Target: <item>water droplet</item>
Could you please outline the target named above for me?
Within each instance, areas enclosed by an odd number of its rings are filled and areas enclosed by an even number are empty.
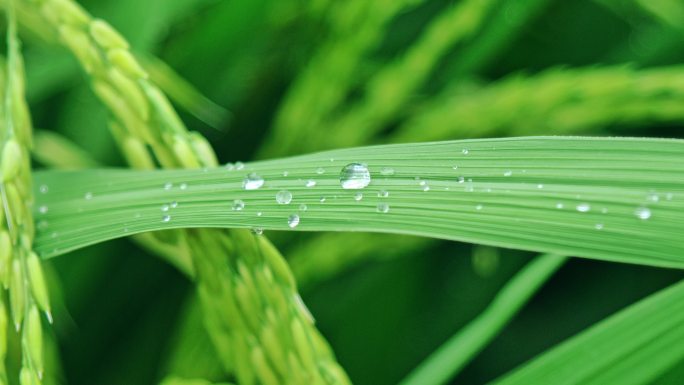
[[[181,191],[182,190],[186,190],[188,186],[187,183],[181,183],[179,187]]]
[[[543,189],[544,187],[544,185],[542,184],[538,184],[537,187],[539,189]]]
[[[343,167],[340,173],[340,182],[343,189],[361,189],[367,187],[371,181],[370,172],[365,164],[355,163],[351,163]]]
[[[292,200],[293,197],[291,192],[290,192],[286,190],[280,190],[276,195],[276,201],[280,204],[289,204]]]
[[[555,207],[558,209],[562,209],[564,208],[564,204],[562,203],[557,203]]]
[[[386,176],[390,176],[394,175],[395,172],[393,168],[389,167],[382,167],[380,171],[381,175]]]
[[[162,222],[170,222],[171,218],[171,216],[169,215],[163,215],[162,218]]]
[[[658,194],[652,193],[653,194],[649,194],[646,199],[651,202],[657,202],[659,201],[659,197]]]
[[[305,212],[303,211],[307,211],[308,207],[306,204],[300,204],[299,206],[299,210]]]
[[[457,164],[456,166],[455,164],[452,168],[453,170],[457,170],[458,168]]]
[[[247,175],[247,176],[243,181],[243,188],[246,190],[254,190],[258,189],[263,186],[264,182],[264,180],[262,177],[255,173],[251,173]]]
[[[40,193],[45,194],[49,191],[49,187],[46,185],[41,185],[39,188]]]
[[[465,178],[463,176],[459,176],[457,180],[458,180],[458,183],[463,183],[465,182]]]
[[[582,212],[586,212],[590,211],[591,208],[590,204],[586,203],[581,203],[576,206],[577,211]]]
[[[297,227],[300,221],[300,217],[298,215],[294,214],[288,217],[288,222],[287,220],[288,225],[290,228],[294,228]]]
[[[286,177],[290,174],[289,173],[288,171],[284,171],[283,174],[284,177]]]
[[[596,229],[598,230],[602,230],[604,227],[605,226],[601,223],[597,223],[595,226]]]
[[[425,186],[427,182],[425,181],[420,181],[419,184],[421,186]]]
[[[316,174],[321,175],[325,173],[325,169],[321,167],[320,167],[316,169]]]
[[[306,182],[305,186],[310,188],[311,187],[317,186],[315,185],[317,184],[315,180],[311,179],[310,179]]]
[[[44,214],[46,214],[48,211],[48,206],[44,205],[43,205],[39,207],[39,213]]]
[[[378,192],[378,197],[383,198],[387,198],[389,196],[389,192],[385,190],[382,190]]]
[[[510,170],[505,171],[503,174],[505,177],[508,177],[512,175],[512,171]]]
[[[252,233],[256,235],[262,235],[263,233],[263,228],[259,227],[256,227],[252,228]]]
[[[244,163],[243,163],[239,161],[235,163],[235,170],[240,170],[244,169]]]
[[[173,186],[174,185],[170,182],[168,182],[164,184],[164,189],[167,190],[171,190],[171,189]]]
[[[170,207],[172,208],[176,208],[178,205],[179,204],[175,201],[173,201],[170,203]]]
[[[380,203],[379,205],[378,203],[376,210],[380,213],[388,213],[390,208],[388,204],[384,203]]]
[[[228,162],[229,163],[226,163],[224,167],[229,171],[231,171],[235,169],[235,167],[232,163]]]
[[[169,205],[167,204],[163,204],[161,207],[161,211],[164,212],[168,212],[169,210]]]
[[[93,198],[93,194],[90,192],[86,192],[84,196],[84,199],[89,200],[91,200]]]
[[[650,218],[652,214],[650,209],[645,207],[640,207],[635,210],[635,215],[640,219],[645,220]]]
[[[469,154],[469,150],[468,149],[464,149],[463,148],[462,153],[465,155]]]
[[[354,196],[354,200],[359,201],[361,201],[363,198],[363,194],[361,192],[357,192]]]
[[[319,200],[320,203],[324,203],[326,200],[326,198],[325,197],[321,197]]]
[[[258,212],[255,214],[259,217],[260,217],[264,214],[262,212]]]
[[[422,191],[426,192],[430,190],[430,186],[429,185],[425,185],[422,187]]]
[[[241,211],[244,209],[245,205],[244,201],[240,200],[241,199],[238,199],[234,200],[232,208],[235,211]]]
[[[482,204],[479,204],[475,206],[476,210],[482,210],[483,206]]]

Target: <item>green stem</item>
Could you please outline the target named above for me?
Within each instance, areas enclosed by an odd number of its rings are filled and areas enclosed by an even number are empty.
[[[399,385],[420,385],[443,384],[456,375],[489,343],[553,274],[560,268],[567,258],[551,254],[546,254],[537,258],[526,266],[507,283],[494,299],[487,309],[469,324],[458,332],[434,352],[405,378]]]

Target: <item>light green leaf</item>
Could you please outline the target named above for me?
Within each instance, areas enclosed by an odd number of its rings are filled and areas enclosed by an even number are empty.
[[[554,384],[559,385],[586,384],[650,384],[684,357],[684,280],[623,310],[556,347],[495,382],[498,385],[533,384]]]
[[[37,239],[36,248],[47,258],[94,243],[139,232],[184,227],[232,227],[289,230],[298,217],[297,231],[365,231],[410,234],[545,252],[659,266],[684,267],[684,244],[680,241],[684,210],[684,141],[652,139],[612,138],[512,138],[378,146],[344,149],[291,158],[259,162],[229,169],[158,171],[98,170],[74,172],[46,172],[36,175],[35,187],[47,193],[36,192]],[[340,171],[350,163],[367,164],[372,180],[365,189],[341,189]],[[243,189],[243,182],[250,172],[264,178],[263,187],[252,190]],[[276,194],[285,190],[294,196],[288,204],[277,203]],[[316,186],[306,186],[311,179]]]

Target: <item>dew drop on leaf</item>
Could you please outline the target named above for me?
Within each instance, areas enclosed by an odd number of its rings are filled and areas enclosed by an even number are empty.
[[[294,214],[288,217],[288,222],[287,220],[288,225],[290,228],[294,228],[298,225],[300,221],[300,217],[298,215]]]
[[[162,222],[170,222],[171,218],[171,216],[169,215],[163,215],[162,218]]]
[[[577,211],[582,212],[586,212],[590,211],[591,208],[590,204],[586,203],[581,203],[576,206]]]
[[[350,163],[342,168],[340,175],[340,181],[342,189],[362,189],[369,185],[371,178],[368,168],[365,164],[357,163]]]
[[[242,200],[238,199],[234,200],[232,208],[235,211],[241,211],[244,209],[245,205],[245,204]]]
[[[378,197],[383,198],[385,198],[389,196],[389,192],[385,190],[382,190],[378,192]]]
[[[303,212],[306,211],[307,211],[308,208],[306,204],[300,204],[299,209],[299,210]]]
[[[168,204],[163,204],[161,207],[161,211],[164,212],[165,212],[169,211],[169,207],[170,208]]]
[[[280,190],[276,195],[276,199],[277,203],[282,204],[288,204],[292,201],[293,195],[292,197],[292,193],[287,190]]]
[[[394,175],[395,172],[393,168],[389,167],[382,167],[380,171],[381,175],[386,176],[390,176]]]
[[[249,173],[243,181],[243,188],[246,190],[254,190],[258,189],[263,186],[264,182],[264,178],[260,176],[255,173]]]
[[[354,200],[357,201],[361,201],[363,198],[363,194],[361,192],[357,192],[354,196]]]
[[[380,213],[388,213],[390,208],[388,204],[384,203],[380,203],[379,205],[378,203],[376,210]]]
[[[188,186],[186,183],[181,183],[179,187],[182,190],[186,190]]]
[[[305,186],[310,188],[311,187],[317,186],[316,185],[316,181],[312,179],[308,179],[305,185]]]
[[[84,199],[89,200],[93,198],[93,194],[90,192],[86,192],[84,196]]]
[[[174,185],[170,182],[168,182],[164,184],[164,189],[167,190],[171,190],[171,189],[173,186]]]
[[[512,171],[510,170],[505,171],[503,174],[505,177],[508,177],[512,175]]]
[[[645,207],[640,207],[635,210],[635,215],[640,219],[645,220],[650,218],[652,214],[650,209]]]
[[[41,185],[39,188],[40,193],[45,194],[49,191],[49,189],[47,185]]]

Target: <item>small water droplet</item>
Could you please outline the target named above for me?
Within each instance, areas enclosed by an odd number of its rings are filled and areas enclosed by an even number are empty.
[[[647,200],[651,202],[657,202],[659,201],[659,197],[658,194],[652,193],[647,196]]]
[[[258,212],[255,214],[259,217],[260,217],[264,214],[262,212]]]
[[[562,209],[564,208],[564,204],[562,203],[557,203],[555,207],[558,209]]]
[[[258,189],[263,186],[264,182],[264,178],[255,173],[249,173],[243,181],[243,188],[246,190],[254,190]]]
[[[164,184],[164,189],[167,190],[171,190],[173,186],[173,184],[174,183],[168,182]]]
[[[84,196],[84,199],[89,200],[91,200],[93,198],[93,194],[90,192],[86,192]]]
[[[602,230],[604,227],[605,226],[601,223],[597,223],[595,226],[596,229],[598,230]]]
[[[283,171],[283,176],[287,176],[291,174],[290,173],[289,171]]]
[[[288,204],[292,201],[293,195],[292,197],[292,193],[287,190],[280,190],[276,195],[276,199],[277,203],[282,204]]]
[[[462,153],[465,155],[469,154],[469,150],[468,149],[464,149],[463,148]]]
[[[288,217],[288,219],[287,223],[290,228],[294,228],[297,227],[300,221],[300,217],[298,215],[294,214]]]
[[[452,168],[453,170],[457,170],[458,168],[457,164],[456,166],[455,164]]]
[[[320,203],[324,203],[326,200],[326,198],[325,197],[321,197],[319,200]]]
[[[640,207],[635,210],[635,215],[640,219],[645,220],[650,218],[652,214],[650,209],[645,207]]]
[[[232,163],[228,162],[229,163],[226,163],[224,167],[229,171],[233,171],[235,168],[235,167]]]
[[[168,212],[170,207],[169,206],[168,204],[163,204],[161,207],[161,211],[164,212]]]
[[[395,172],[393,168],[389,167],[382,167],[380,171],[381,175],[386,176],[390,176],[394,175]]]
[[[162,218],[162,222],[170,222],[171,218],[171,216],[169,215],[163,215]]]
[[[354,200],[357,201],[361,201],[363,198],[363,193],[359,192],[357,192],[354,196]]]
[[[256,227],[252,228],[252,233],[256,235],[262,235],[263,233],[263,228],[259,227]]]
[[[425,181],[420,181],[419,184],[421,186],[425,186],[427,182]]]
[[[430,186],[429,185],[425,185],[422,187],[422,191],[426,192],[430,190]]]
[[[505,177],[508,177],[512,175],[512,171],[510,170],[505,171],[503,174]]]
[[[590,204],[586,203],[581,203],[576,206],[577,211],[582,212],[586,212],[590,211],[591,207]]]
[[[379,205],[378,203],[376,210],[380,213],[388,213],[390,208],[388,204],[384,203],[380,203]]]
[[[299,206],[299,210],[303,212],[306,211],[307,211],[308,207],[306,204],[300,204]]]
[[[39,207],[39,213],[44,214],[46,214],[48,211],[48,207],[47,205],[43,205]]]
[[[382,190],[378,192],[378,197],[383,198],[387,198],[389,196],[389,192],[385,190]]]
[[[345,166],[344,166],[340,173],[340,182],[343,189],[362,189],[369,185],[371,178],[368,168],[365,164],[357,163],[351,163]]]
[[[234,200],[232,208],[235,211],[241,211],[244,209],[245,205],[244,201],[240,200],[241,199],[238,199]]]
[[[316,169],[316,174],[321,175],[325,173],[325,169],[321,167],[320,167]]]
[[[182,190],[186,190],[188,186],[187,183],[181,183],[179,187],[181,191]]]
[[[465,178],[463,176],[459,176],[457,180],[458,180],[458,183],[463,183],[465,182]]]
[[[305,186],[310,188],[311,187],[317,186],[315,185],[317,184],[315,180],[311,179],[310,179],[306,182]]]
[[[544,187],[544,185],[542,184],[538,184],[537,187],[539,189],[543,189]]]
[[[175,201],[173,201],[170,203],[170,207],[172,208],[176,208],[178,205],[179,204]]]
[[[235,170],[240,170],[244,169],[244,163],[240,162],[240,161],[236,162],[235,163]]]
[[[479,204],[475,207],[477,211],[482,210],[483,206],[482,204]]]
[[[46,185],[41,185],[39,188],[40,193],[45,194],[49,191],[49,187]]]

